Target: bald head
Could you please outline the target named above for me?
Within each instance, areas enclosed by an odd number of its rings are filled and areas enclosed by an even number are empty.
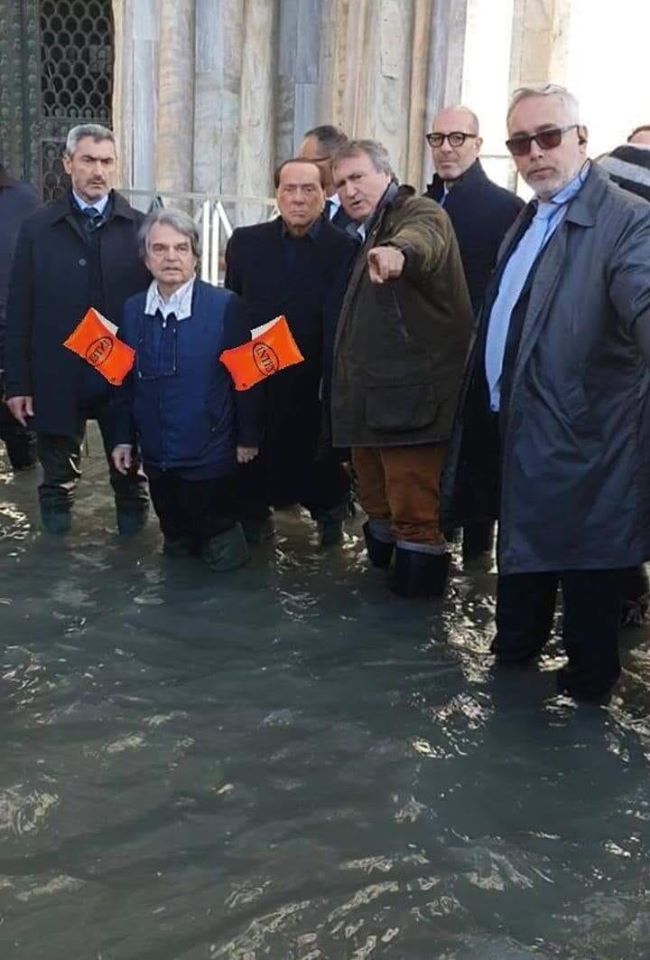
[[[479,121],[477,115],[467,107],[460,105],[456,105],[443,108],[434,119],[432,129],[434,132],[438,129],[437,125],[443,125],[451,131],[452,129],[477,135],[479,134]]]
[[[447,107],[440,111],[434,119],[431,133],[428,137],[432,153],[433,162],[436,172],[446,183],[451,184],[462,176],[465,171],[477,160],[482,142],[479,133],[479,124],[477,116],[466,107],[460,105]],[[461,139],[458,135],[462,135],[463,143],[450,143],[449,138],[453,134],[457,134],[456,140]],[[445,137],[439,144],[440,136]]]

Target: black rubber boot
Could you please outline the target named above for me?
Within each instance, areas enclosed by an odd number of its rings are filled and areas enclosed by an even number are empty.
[[[368,521],[363,524],[362,530],[364,535],[368,556],[373,566],[380,569],[385,569],[390,565],[394,549],[394,544],[377,538],[372,534]]]
[[[463,540],[462,551],[464,568],[485,571],[490,571],[492,564],[492,551],[494,535],[494,525],[493,521],[469,523],[463,527]]]
[[[71,514],[70,510],[41,509],[41,517],[43,528],[48,534],[58,536],[64,535],[70,532],[71,526]]]
[[[268,513],[267,515],[261,516],[243,516],[241,520],[241,524],[247,544],[251,546],[260,546],[274,538],[275,534],[275,526],[272,514]]]
[[[216,572],[223,572],[239,568],[245,564],[250,558],[250,553],[241,523],[236,523],[233,527],[216,536],[206,544],[202,551],[202,558],[211,569]]]
[[[147,522],[148,516],[148,506],[143,509],[130,510],[118,509],[116,513],[118,531],[121,536],[126,537],[134,536],[144,528]]]
[[[394,593],[404,598],[421,598],[436,599],[443,596],[447,582],[450,558],[449,553],[435,554],[406,549],[398,546],[395,549],[395,564],[391,587]]]
[[[172,538],[165,536],[163,540],[163,547],[162,549],[163,555],[172,559],[185,558],[191,556],[192,552],[192,543],[190,537],[182,537]]]

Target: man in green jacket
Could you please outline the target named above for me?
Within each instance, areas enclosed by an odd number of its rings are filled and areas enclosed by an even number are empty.
[[[472,310],[454,231],[445,212],[429,199],[418,197],[411,187],[397,187],[387,149],[374,140],[350,140],[338,151],[333,162],[334,181],[344,209],[355,222],[362,245],[349,281],[335,337],[332,394],[332,426],[335,447],[352,447],[352,462],[357,476],[360,500],[368,518],[363,530],[371,563],[388,568],[394,553],[393,591],[406,597],[443,595],[450,558],[439,520],[439,483],[472,327]]]

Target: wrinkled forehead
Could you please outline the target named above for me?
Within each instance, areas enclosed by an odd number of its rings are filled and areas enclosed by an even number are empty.
[[[571,122],[570,107],[560,95],[549,95],[547,96],[533,96],[523,99],[513,108],[508,121],[508,131],[511,136],[521,133],[534,133],[546,127],[563,126]]]
[[[311,183],[319,187],[321,186],[321,176],[320,171],[315,162],[290,163],[285,165],[280,173],[279,184],[279,188],[290,186],[310,184]]]
[[[114,142],[108,139],[102,140],[95,140],[89,136],[80,138],[72,157],[90,157],[94,159],[108,159],[115,158],[116,155]]]
[[[151,226],[148,236],[148,241],[150,245],[161,243],[176,246],[183,243],[191,244],[191,239],[190,235],[177,229],[170,224],[166,223],[156,223]]]
[[[378,173],[371,156],[364,151],[359,151],[351,156],[346,156],[337,161],[335,161],[333,171],[336,177],[340,178],[349,176],[355,173]]]

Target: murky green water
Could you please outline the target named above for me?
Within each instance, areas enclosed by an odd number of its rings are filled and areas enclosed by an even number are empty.
[[[124,547],[112,531],[112,509],[100,461],[87,461],[74,532],[67,542],[48,541],[38,533],[34,475],[13,479],[0,459],[0,731],[0,957],[4,960],[260,960],[358,960],[384,957],[396,960],[646,960],[650,955],[650,826],[648,689],[650,670],[647,636],[639,630],[626,638],[626,674],[610,709],[581,708],[555,695],[549,658],[544,672],[493,674],[488,649],[494,578],[456,575],[443,610],[390,598],[379,573],[366,568],[357,521],[350,523],[345,548],[322,556],[309,523],[284,514],[278,541],[262,550],[247,570],[217,580],[194,561],[162,561],[154,522],[140,539]]]

